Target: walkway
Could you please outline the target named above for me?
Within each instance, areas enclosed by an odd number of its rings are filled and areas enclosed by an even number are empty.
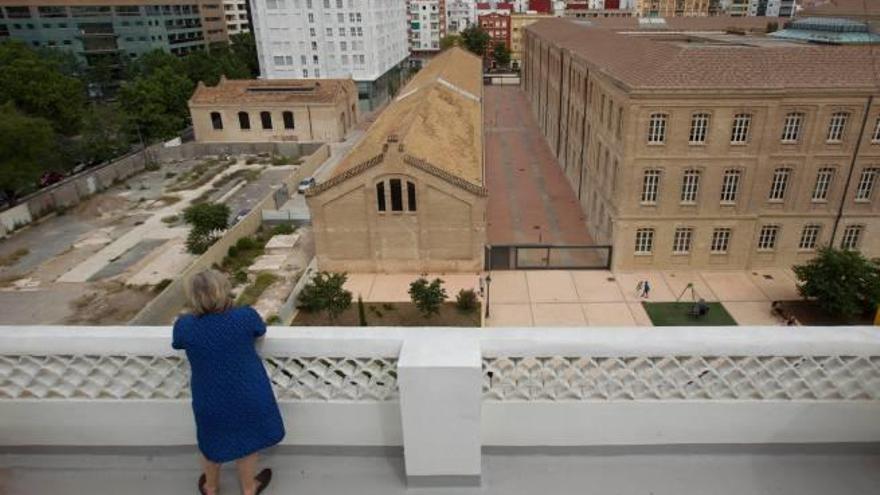
[[[403,478],[403,459],[398,455],[367,452],[331,455],[274,452],[263,463],[273,468],[273,482],[265,495],[297,494],[302,495],[356,494],[363,495],[521,495],[538,493],[559,494],[587,493],[677,495],[825,495],[829,494],[874,495],[880,483],[880,453],[813,446],[805,452],[742,448],[726,451],[719,447],[660,449],[647,450],[611,448],[566,455],[549,455],[538,453],[491,453],[483,455],[483,480],[481,488],[423,488],[407,490]],[[148,449],[140,454],[12,454],[0,455],[0,492],[9,495],[38,495],[56,493],[104,495],[188,495],[196,492],[198,466],[196,454],[188,449]],[[224,493],[238,493],[232,468],[228,465],[223,473]]]
[[[560,244],[593,244],[585,226],[585,218],[576,197],[536,123],[524,93],[517,87],[486,86],[484,90],[484,124],[486,183],[489,193],[488,216],[488,243],[495,245],[531,243]]]
[[[639,280],[648,280],[652,289],[648,301],[657,302],[674,301],[684,293],[682,301],[691,301],[691,295],[686,286],[692,283],[697,298],[722,302],[729,313],[741,325],[779,325],[778,319],[770,313],[770,303],[775,300],[800,300],[793,273],[782,269],[766,270],[710,272],[679,271],[619,273],[601,270],[496,271],[491,273],[490,316],[484,325],[500,327],[537,326],[652,326],[641,304],[642,299],[637,295],[636,288]]]

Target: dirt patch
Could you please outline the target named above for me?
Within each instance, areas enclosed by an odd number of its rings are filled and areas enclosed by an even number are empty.
[[[104,193],[92,197],[76,206],[73,210],[73,213],[84,218],[93,218],[111,214],[115,214],[129,207],[129,201],[119,196]]]
[[[480,308],[467,312],[460,311],[454,303],[444,303],[441,307],[439,314],[425,319],[412,302],[398,302],[396,303],[364,303],[367,326],[392,326],[415,327],[431,326],[448,327],[481,327]],[[327,318],[326,313],[308,313],[300,310],[291,325],[296,326],[360,326],[357,301],[353,301],[350,307],[336,320],[332,322]]]
[[[814,326],[866,325],[873,325],[873,315],[866,315],[858,316],[848,320],[830,315],[823,310],[819,305],[814,302],[808,301],[786,301],[780,303],[782,310],[787,314],[794,315],[797,320],[801,325]]]
[[[106,282],[108,283],[97,284],[94,288],[70,303],[72,314],[64,320],[64,324],[81,325],[118,325],[125,324],[156,295],[147,288],[139,288],[127,287],[120,282]]]

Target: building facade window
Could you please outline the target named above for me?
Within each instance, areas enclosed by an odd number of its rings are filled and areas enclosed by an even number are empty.
[[[793,112],[786,115],[783,127],[781,142],[785,143],[795,143],[799,140],[804,114],[799,112]]]
[[[830,143],[840,143],[843,139],[849,116],[849,112],[836,112],[832,114],[829,124],[826,141]]]
[[[380,212],[386,212],[385,182],[379,182],[374,186],[376,187],[377,209]]]
[[[659,194],[659,187],[661,171],[654,169],[645,170],[643,181],[643,185],[641,197],[641,203],[646,204],[653,204],[657,202]]]
[[[721,196],[720,200],[722,203],[731,204],[736,202],[742,173],[740,170],[730,169],[725,171],[722,179]]]
[[[707,138],[710,115],[706,113],[694,113],[692,117],[689,135],[689,144],[704,144]]]
[[[397,212],[403,211],[403,205],[402,184],[400,179],[390,179],[389,182],[391,201],[391,210]]]
[[[284,129],[295,129],[295,124],[294,115],[292,111],[284,111],[282,115],[283,117]]]
[[[635,243],[635,254],[652,254],[653,250],[654,238],[655,230],[652,228],[641,228],[636,230]]]
[[[267,130],[272,129],[272,120],[271,113],[267,111],[260,112],[260,116],[262,129]]]
[[[821,226],[817,224],[807,224],[803,228],[798,246],[799,250],[815,250],[818,243],[819,235],[821,230]]]
[[[417,210],[416,206],[416,190],[414,182],[407,181],[406,183],[407,189],[408,211],[414,212]]]
[[[693,204],[697,201],[700,179],[700,170],[689,169],[684,171],[682,182],[681,197],[681,203],[689,204]]]
[[[650,115],[648,130],[648,144],[663,144],[665,141],[667,122],[667,114],[656,113]]]
[[[845,228],[841,241],[841,248],[845,250],[857,250],[859,246],[862,235],[864,229],[864,225],[850,225]]]
[[[743,144],[748,142],[749,133],[751,118],[751,114],[743,113],[734,115],[731,134],[731,144]]]
[[[872,143],[875,144],[880,144],[880,117],[878,117],[875,123],[875,125],[872,134]]]
[[[218,112],[211,112],[210,115],[212,126],[214,130],[222,130],[223,128],[222,115]]]
[[[791,168],[777,168],[774,172],[771,183],[770,191],[768,197],[769,201],[780,201],[784,200],[785,195],[790,177],[791,173]]]
[[[713,254],[726,254],[728,251],[732,232],[730,228],[714,228],[710,248],[710,252]]]
[[[880,169],[876,168],[866,168],[861,172],[857,186],[855,196],[855,200],[859,202],[867,202],[871,200],[872,195],[878,175],[880,175]]]
[[[835,172],[834,168],[827,167],[819,169],[813,190],[811,200],[814,202],[823,202],[827,201],[828,196]]]
[[[239,112],[238,115],[239,125],[241,130],[248,130],[251,128],[249,114],[246,112]]]
[[[693,229],[689,227],[681,227],[675,229],[673,241],[673,254],[681,255],[682,254],[689,254],[691,247],[693,233]]]
[[[761,229],[759,234],[757,248],[764,251],[774,250],[776,247],[780,227],[776,225],[764,225]]]

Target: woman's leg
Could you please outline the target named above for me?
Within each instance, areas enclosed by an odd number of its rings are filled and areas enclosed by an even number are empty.
[[[206,478],[206,482],[204,486],[205,492],[209,495],[216,495],[219,488],[220,474],[221,464],[215,463],[202,456],[201,458],[204,472]]]
[[[258,454],[255,453],[236,461],[236,465],[239,479],[243,495],[251,495],[255,494],[257,486],[256,477]]]

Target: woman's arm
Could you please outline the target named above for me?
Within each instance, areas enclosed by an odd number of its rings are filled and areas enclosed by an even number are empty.
[[[266,334],[267,328],[262,318],[256,310],[249,306],[246,307],[252,321],[253,329],[253,335],[256,339],[262,337]]]
[[[180,350],[185,348],[183,340],[183,332],[181,322],[181,318],[178,318],[175,322],[173,326],[172,348]]]

